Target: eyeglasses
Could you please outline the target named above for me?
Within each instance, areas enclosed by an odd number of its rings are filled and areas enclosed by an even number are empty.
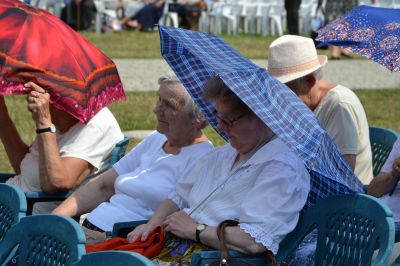
[[[248,115],[248,113],[244,113],[235,118],[231,119],[226,118],[222,118],[217,112],[215,112],[215,116],[217,120],[218,123],[222,122],[221,123],[225,126],[229,127],[233,126],[235,122],[236,122],[247,115]]]

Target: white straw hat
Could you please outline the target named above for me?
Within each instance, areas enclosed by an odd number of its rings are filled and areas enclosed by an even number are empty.
[[[324,66],[327,62],[327,56],[323,55],[317,55],[317,51],[312,39],[294,35],[284,35],[270,44],[268,55],[268,72],[280,81],[284,83],[294,80],[307,75]]]

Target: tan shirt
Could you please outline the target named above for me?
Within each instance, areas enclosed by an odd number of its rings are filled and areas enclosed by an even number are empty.
[[[369,128],[367,118],[363,106],[354,92],[344,86],[338,85],[328,92],[314,111],[316,115],[343,154],[356,155],[355,173],[364,184],[368,184],[373,179],[372,162],[372,155],[369,137]]]

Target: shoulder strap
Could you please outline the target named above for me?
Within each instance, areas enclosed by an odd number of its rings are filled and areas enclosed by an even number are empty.
[[[225,232],[225,228],[228,226],[238,226],[239,222],[234,220],[224,220],[218,225],[217,230],[217,235],[220,241],[221,257],[221,264],[219,265],[227,265],[228,259],[230,259],[228,249],[226,245]],[[268,249],[265,253],[267,261],[271,262],[270,266],[277,266],[277,265],[274,254],[269,250]]]

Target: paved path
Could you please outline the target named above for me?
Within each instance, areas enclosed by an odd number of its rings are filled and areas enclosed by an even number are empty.
[[[329,61],[324,70],[324,75],[329,81],[347,86],[350,88],[375,89],[383,88],[392,89],[400,89],[400,73],[393,73],[376,63],[369,60],[342,60],[340,61]],[[160,75],[170,70],[166,62],[161,59],[115,59],[115,61],[125,88],[128,91],[155,91],[158,87],[157,80]],[[267,66],[267,60],[251,60],[256,64],[263,67]]]

